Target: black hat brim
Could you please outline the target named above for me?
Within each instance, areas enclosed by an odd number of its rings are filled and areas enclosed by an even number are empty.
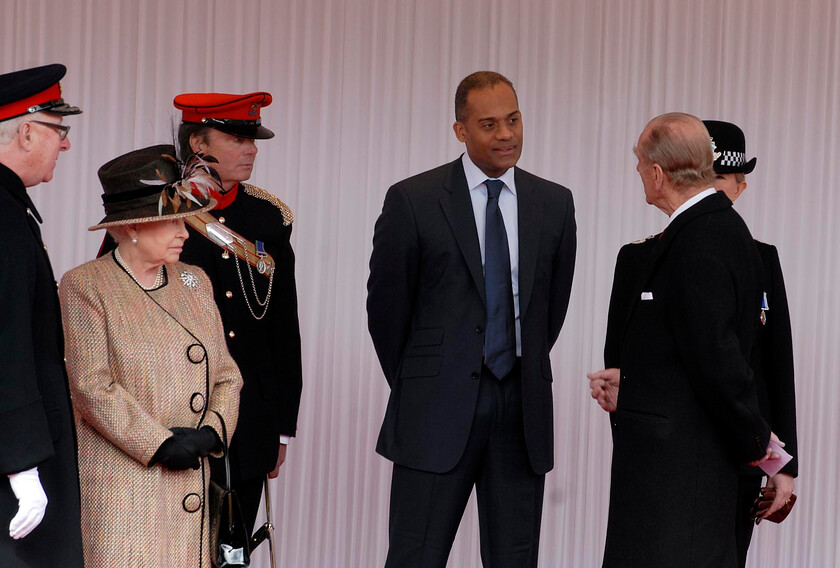
[[[270,139],[275,136],[274,132],[262,125],[224,124],[212,123],[207,126],[228,134],[242,138],[253,139]]]

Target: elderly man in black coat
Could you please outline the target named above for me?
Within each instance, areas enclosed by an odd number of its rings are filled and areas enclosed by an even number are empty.
[[[693,116],[675,113],[654,118],[643,131],[635,150],[647,200],[671,217],[662,236],[622,252],[642,264],[634,277],[622,283],[631,289],[624,306],[610,306],[625,312],[624,322],[608,338],[607,353],[618,354],[611,363],[620,368],[621,391],[612,418],[614,443],[610,507],[604,567],[737,566],[734,517],[740,463],[758,464],[769,457],[770,428],[761,416],[749,360],[761,311],[761,263],[749,232],[725,195],[714,191],[713,151],[706,128]],[[617,378],[609,376],[613,369],[589,377],[617,388]]]
[[[62,116],[82,112],[62,101],[59,81],[67,71],[63,65],[55,64],[0,75],[0,240],[4,245],[0,251],[0,376],[0,471],[9,482],[0,481],[0,522],[9,524],[9,536],[0,536],[0,564],[3,568],[82,567],[79,491],[75,432],[63,356],[63,335],[55,280],[39,228],[41,218],[25,189],[51,180],[58,155],[71,147]]]

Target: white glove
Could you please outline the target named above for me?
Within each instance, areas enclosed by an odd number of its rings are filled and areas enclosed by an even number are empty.
[[[13,492],[18,500],[19,508],[17,513],[11,521],[9,527],[9,534],[14,539],[19,539],[26,536],[39,525],[44,516],[48,500],[41,484],[37,467],[15,474],[7,475]]]

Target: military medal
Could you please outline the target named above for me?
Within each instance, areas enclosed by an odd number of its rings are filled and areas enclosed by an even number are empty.
[[[763,294],[761,306],[760,319],[762,325],[766,325],[767,315],[766,317],[766,312],[769,311],[769,307],[766,290]]]
[[[260,274],[265,274],[268,267],[264,259],[267,255],[263,242],[257,239],[255,242],[256,253],[259,258],[256,264],[256,268]]]

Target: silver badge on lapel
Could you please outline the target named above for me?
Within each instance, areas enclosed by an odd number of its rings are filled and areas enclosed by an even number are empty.
[[[180,279],[185,286],[189,288],[196,288],[198,284],[198,280],[196,276],[191,272],[186,270],[181,272]]]

